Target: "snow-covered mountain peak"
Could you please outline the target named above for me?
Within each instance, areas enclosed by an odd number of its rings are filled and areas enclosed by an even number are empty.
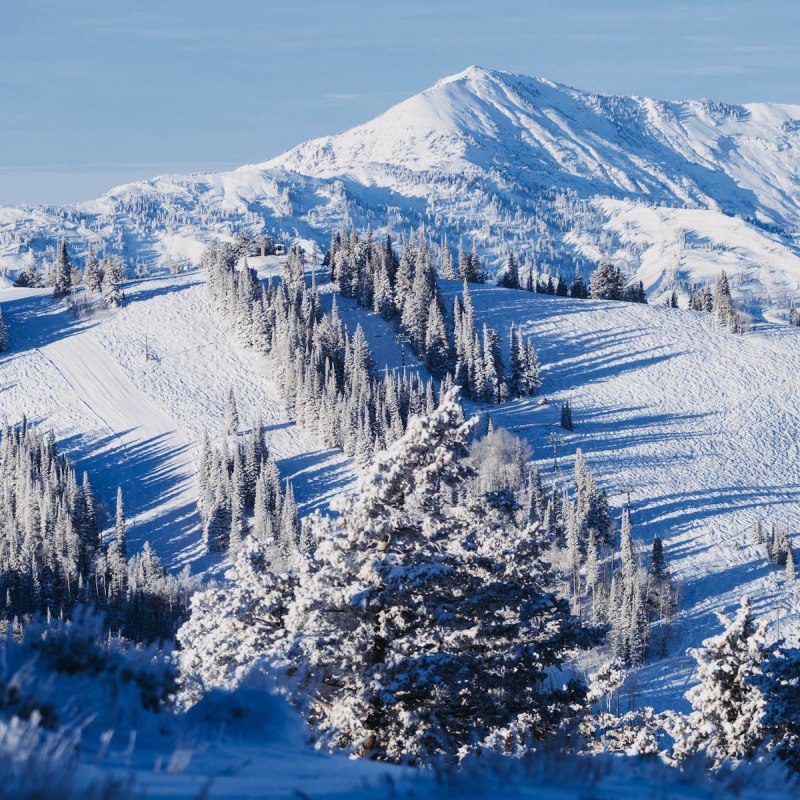
[[[586,275],[601,258],[623,266],[656,299],[675,289],[683,295],[724,268],[731,274],[735,294],[755,307],[784,306],[800,291],[800,260],[795,239],[800,227],[800,106],[759,103],[736,105],[707,100],[670,101],[589,93],[557,82],[473,65],[441,80],[368,121],[346,131],[308,141],[271,160],[227,172],[161,177],[116,187],[98,199],[63,208],[4,209],[0,213],[0,266],[15,268],[29,249],[50,259],[56,239],[70,239],[79,257],[91,239],[97,248],[125,252],[131,261],[167,265],[194,259],[209,236],[260,235],[323,241],[341,225],[399,230],[425,222],[429,230],[477,245],[490,269],[500,267],[512,246],[525,266],[569,277],[579,264]]]

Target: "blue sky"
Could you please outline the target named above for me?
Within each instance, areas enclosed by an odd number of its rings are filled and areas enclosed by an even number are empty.
[[[0,205],[27,202],[60,203],[93,197],[117,183],[165,172],[222,169],[266,159],[299,142],[362,122],[445,76],[473,64],[541,76],[595,91],[671,98],[712,97],[733,102],[764,100],[800,103],[800,4],[795,0],[663,2],[624,0],[494,0],[490,2],[418,0],[293,0],[190,0],[0,0]]]

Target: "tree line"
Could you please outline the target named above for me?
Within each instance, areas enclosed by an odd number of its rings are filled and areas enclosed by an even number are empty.
[[[74,286],[83,285],[86,291],[97,297],[101,297],[106,305],[110,307],[120,306],[124,298],[122,287],[126,272],[125,262],[122,256],[109,254],[98,260],[91,243],[88,247],[83,270],[74,265],[69,256],[66,243],[63,239],[57,245],[55,257],[47,276],[42,276],[34,259],[30,259],[19,272],[14,285],[18,287],[32,287],[51,286],[54,298],[68,296]]]
[[[326,446],[339,448],[362,463],[369,463],[374,454],[401,436],[411,416],[436,406],[436,391],[432,380],[425,381],[415,372],[377,374],[372,353],[360,324],[351,335],[339,317],[335,299],[330,313],[323,312],[315,278],[306,286],[304,254],[296,249],[285,262],[282,281],[261,285],[254,271],[246,265],[237,270],[238,253],[231,245],[211,243],[203,254],[202,264],[209,270],[207,288],[219,311],[230,323],[232,330],[242,344],[249,348],[272,356],[277,384],[281,386],[290,417],[311,432],[316,433]]]
[[[300,544],[297,506],[292,485],[287,479],[284,489],[278,467],[265,442],[262,422],[258,421],[251,432],[242,438],[238,436],[239,423],[234,393],[230,391],[226,407],[227,434],[220,447],[214,447],[206,433],[203,438],[198,476],[198,508],[203,524],[203,541],[208,552],[237,551],[250,532],[259,541],[278,548],[285,557],[291,556]],[[236,437],[231,445],[228,437]]]
[[[0,602],[6,619],[43,614],[70,615],[79,604],[93,607],[105,614],[109,626],[137,640],[170,639],[187,610],[189,595],[195,586],[187,572],[177,577],[169,575],[147,543],[141,553],[128,556],[122,492],[118,493],[113,537],[105,545],[100,538],[103,513],[97,502],[87,474],[79,482],[74,467],[58,450],[52,433],[41,434],[24,419],[16,426],[3,425],[0,435]]]
[[[390,235],[378,243],[369,229],[363,237],[354,230],[334,234],[322,265],[330,266],[331,279],[343,294],[398,325],[401,335],[435,377],[442,379],[444,388],[456,384],[462,387],[468,397],[479,402],[500,403],[510,398],[535,395],[541,385],[539,361],[531,337],[524,337],[520,328],[511,327],[508,346],[509,364],[504,363],[499,332],[485,324],[478,330],[468,283],[485,281],[475,247],[469,254],[460,245],[456,271],[446,238],[440,244],[439,273],[443,278],[463,280],[464,287],[461,299],[456,297],[448,315],[438,285],[434,249],[425,230],[422,226],[418,232],[401,236],[401,255],[397,255]]]

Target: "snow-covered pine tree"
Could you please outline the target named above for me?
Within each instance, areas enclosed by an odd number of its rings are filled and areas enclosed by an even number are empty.
[[[689,651],[696,661],[699,683],[687,692],[686,696],[695,710],[689,716],[683,738],[676,744],[675,753],[681,755],[702,750],[717,768],[727,760],[748,758],[754,755],[764,740],[763,718],[765,706],[765,699],[756,681],[767,656],[764,625],[756,621],[750,607],[749,600],[745,597],[734,619],[717,614],[724,629],[722,633],[705,640],[703,646]]]
[[[620,715],[620,708],[621,690],[627,677],[627,673],[624,663],[616,659],[603,663],[598,670],[589,676],[589,699],[591,703],[598,702],[601,706],[604,700],[606,713]]]
[[[771,647],[767,660],[762,666],[762,675],[756,681],[764,696],[765,704],[764,715],[761,721],[767,741],[767,750],[774,753],[791,769],[796,773],[800,773],[800,649],[793,647]]]
[[[590,279],[589,288],[589,294],[592,299],[622,300],[625,288],[625,281],[620,270],[613,265],[607,262],[601,262],[592,274]]]
[[[759,518],[753,525],[751,529],[750,543],[756,546],[763,546],[765,543],[765,537],[762,523]]]
[[[430,302],[426,327],[426,336],[424,348],[426,364],[435,377],[441,377],[451,368],[450,349],[445,322],[435,297]]]
[[[470,280],[471,273],[470,260],[469,255],[466,251],[463,244],[463,240],[459,239],[458,253],[457,257],[458,265],[458,279],[466,282]]]
[[[733,305],[733,301],[731,295],[727,276],[724,270],[720,274],[715,285],[713,300],[713,319],[721,326],[732,332],[738,332],[741,327],[741,320]]]
[[[773,525],[771,541],[771,560],[779,566],[785,566],[790,546],[789,533],[787,525]]]
[[[453,280],[457,279],[454,267],[452,255],[448,243],[446,235],[442,239],[440,250],[440,276],[446,280]]]
[[[287,478],[285,492],[282,499],[279,531],[278,538],[282,551],[286,557],[291,557],[297,549],[299,529],[298,507],[295,500],[293,486]]]
[[[508,390],[511,397],[520,397],[526,394],[526,384],[524,364],[525,360],[524,344],[513,322],[512,321],[509,332],[509,357],[508,384]]]
[[[90,243],[84,267],[83,283],[86,290],[95,294],[100,294],[102,287],[102,277],[99,270],[98,260],[94,252],[92,245]]]
[[[72,268],[67,251],[66,242],[63,240],[58,243],[57,253],[52,272],[53,276],[53,296],[63,296],[70,292],[72,284]]]
[[[532,396],[536,395],[542,384],[539,359],[530,336],[525,342],[525,354],[524,365],[525,387],[527,395]],[[521,339],[521,331],[518,331],[518,335]]]
[[[124,294],[122,290],[122,283],[124,279],[124,264],[120,257],[112,256],[103,260],[103,270],[102,289],[105,302],[108,307],[119,307],[122,303],[124,299]]]
[[[485,275],[483,271],[477,249],[477,244],[473,239],[472,247],[469,256],[469,266],[468,279],[470,282],[481,283],[485,283]]]
[[[669,299],[669,307],[675,309],[679,308],[678,301],[677,291],[673,289]]]
[[[225,429],[228,436],[237,436],[239,431],[240,422],[235,395],[233,387],[230,387],[226,398],[225,415]]]
[[[126,528],[123,497],[121,487],[117,487],[114,539],[109,543],[107,556],[110,578],[111,596],[120,600],[124,597],[127,586],[127,557]]]
[[[9,343],[9,337],[8,328],[3,318],[2,309],[0,309],[0,352],[4,352],[8,349]]]
[[[518,264],[513,252],[509,252],[505,269],[499,281],[499,285],[505,288],[520,289],[519,270]]]
[[[238,447],[234,449],[233,468],[230,476],[228,493],[230,509],[230,530],[228,539],[229,547],[235,550],[239,547],[247,532],[245,476],[241,449]]]
[[[575,275],[569,291],[570,297],[582,299],[588,297],[588,290],[582,278],[580,266],[576,266]]]
[[[604,491],[599,488],[587,466],[581,449],[577,448],[574,469],[578,526],[583,538],[590,527],[594,527],[598,535],[598,541],[602,544],[608,544],[611,540],[613,526],[608,505],[608,499]]]
[[[205,691],[216,688],[232,689],[263,657],[281,650],[281,641],[286,633],[283,620],[292,590],[292,581],[288,576],[275,574],[268,557],[267,545],[252,537],[248,537],[238,552],[233,569],[227,574],[228,584],[224,587],[209,588],[195,593],[191,601],[191,613],[187,622],[179,629],[176,637],[181,647],[179,654],[182,682],[180,699],[185,706],[198,701]]]
[[[482,501],[476,504],[442,502],[442,491],[450,497],[471,473],[464,459],[473,424],[463,422],[455,391],[449,392],[432,416],[413,419],[405,436],[382,456],[357,493],[342,500],[335,518],[316,517],[311,524],[317,549],[312,559],[302,561],[297,598],[286,618],[294,630],[294,652],[318,674],[309,706],[311,718],[330,741],[374,758],[425,760],[455,751],[524,713],[530,721],[532,736],[553,729],[555,707],[543,680],[547,663],[558,663],[583,634],[563,603],[542,589],[545,568],[537,559],[537,538],[516,528],[504,507]],[[460,614],[444,613],[455,604]],[[478,631],[478,642],[464,633]]]

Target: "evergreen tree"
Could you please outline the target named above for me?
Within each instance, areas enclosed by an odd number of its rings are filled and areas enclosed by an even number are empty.
[[[443,316],[435,299],[432,299],[429,306],[426,326],[425,353],[427,366],[435,377],[442,377],[450,367],[450,356],[447,332]]]
[[[454,280],[458,277],[454,270],[453,259],[448,244],[446,235],[442,240],[440,252],[440,274],[443,279],[448,280]]]
[[[226,401],[225,413],[226,429],[227,436],[237,436],[239,431],[240,422],[234,390],[230,386]]]
[[[693,752],[702,749],[717,767],[727,760],[752,757],[764,739],[762,720],[765,706],[764,695],[755,680],[761,673],[761,666],[767,656],[764,625],[756,622],[751,611],[748,599],[744,597],[741,607],[733,619],[717,614],[724,628],[723,632],[704,641],[702,647],[690,650],[698,665],[697,674],[700,682],[685,695],[695,710],[689,718],[684,740],[680,743],[679,752]]]
[[[738,314],[734,308],[726,272],[723,270],[718,277],[714,290],[712,315],[715,321],[720,325],[730,331],[737,332],[741,331],[741,321]]]
[[[570,297],[582,299],[588,297],[588,291],[581,274],[580,265],[576,266],[574,278],[570,288]]]
[[[102,277],[99,270],[98,260],[90,243],[86,259],[84,270],[83,283],[87,291],[97,294],[99,294],[102,288]]]
[[[119,307],[122,303],[124,299],[124,294],[122,290],[122,283],[124,279],[124,265],[119,257],[111,257],[104,260],[104,264],[102,284],[103,295],[106,305],[110,307]]]
[[[56,259],[53,266],[53,296],[63,296],[70,292],[72,284],[72,268],[67,251],[66,243],[63,239],[58,245]]]
[[[619,300],[623,299],[625,288],[625,281],[620,270],[611,264],[606,262],[602,262],[591,275],[589,286],[589,294],[592,299],[600,299]]]
[[[0,308],[0,353],[4,352],[8,349],[9,343],[9,339],[8,328],[3,318],[2,311]]]
[[[458,268],[458,279],[465,282],[467,281],[470,274],[469,254],[466,251],[463,244],[463,240],[459,239],[459,243],[457,256]]]
[[[112,592],[115,597],[120,598],[124,595],[127,587],[127,555],[126,532],[123,497],[121,487],[118,487],[116,499],[115,526],[114,537],[108,547],[108,559]]]
[[[519,272],[519,268],[513,252],[509,252],[505,270],[498,284],[505,288],[520,289]]]
[[[525,356],[524,345],[521,335],[512,322],[509,333],[509,368],[508,389],[511,397],[519,397],[524,396],[528,393],[527,390],[525,370]]]
[[[464,490],[474,473],[465,458],[475,422],[464,422],[456,391],[451,389],[431,416],[413,418],[404,437],[381,456],[355,493],[336,500],[337,517],[312,517],[309,555],[300,554],[295,575],[287,582],[273,574],[264,559],[253,568],[242,565],[226,598],[212,589],[194,599],[192,619],[179,633],[183,657],[205,686],[231,686],[258,657],[281,657],[295,676],[291,695],[327,743],[349,748],[354,754],[383,760],[421,762],[447,757],[500,735],[510,726],[536,739],[551,735],[563,719],[579,710],[585,689],[574,680],[555,690],[549,685],[548,670],[561,664],[573,647],[591,645],[597,638],[569,613],[568,606],[547,588],[553,577],[541,557],[541,540],[529,526],[518,527],[507,501],[491,496],[469,499]]]
[[[567,400],[561,405],[560,422],[560,426],[566,430],[573,431],[573,425],[571,404],[569,400]]]
[[[765,544],[765,537],[761,520],[759,519],[752,525],[750,541],[752,545],[761,546]]]
[[[279,533],[279,540],[284,554],[288,556],[295,552],[298,541],[299,528],[298,511],[293,488],[288,478],[286,484],[286,489],[282,502]]]
[[[215,688],[233,689],[242,678],[252,671],[254,663],[275,648],[283,635],[283,621],[292,587],[291,578],[273,573],[265,544],[253,538],[248,538],[237,554],[229,585],[197,592],[192,596],[190,617],[177,633],[182,680],[182,699],[185,704],[197,702],[205,691]]]

